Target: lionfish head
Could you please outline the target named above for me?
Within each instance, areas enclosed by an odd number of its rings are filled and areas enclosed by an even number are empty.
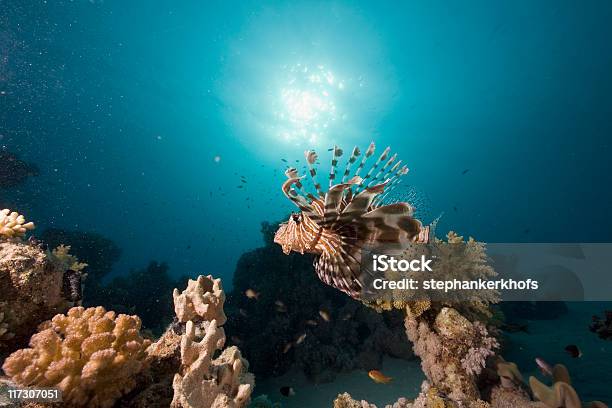
[[[303,242],[301,239],[299,232],[299,226],[302,216],[300,213],[292,213],[288,221],[280,224],[279,228],[275,234],[274,239],[274,243],[281,245],[284,254],[288,255],[293,249],[297,252],[303,253]]]

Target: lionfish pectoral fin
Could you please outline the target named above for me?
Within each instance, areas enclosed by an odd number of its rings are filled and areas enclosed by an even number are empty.
[[[283,183],[282,188],[284,195],[288,198],[302,211],[312,218],[316,220],[319,216],[318,214],[309,201],[303,196],[298,194],[293,188],[293,186],[300,182],[303,176],[299,177],[290,178]]]
[[[396,203],[389,205],[379,207],[365,214],[361,217],[369,234],[368,241],[384,244],[396,244],[402,246],[417,239],[422,228],[421,222],[412,217],[413,209],[408,203]]]
[[[349,254],[345,252],[344,254],[340,253],[323,253],[315,262],[315,270],[320,280],[329,285],[338,289],[355,299],[360,299],[363,286],[359,278],[360,274],[360,254]]]
[[[383,192],[386,182],[365,189],[353,197],[350,202],[343,211],[338,221],[341,222],[350,222],[350,221],[358,218],[369,210],[375,197]]]

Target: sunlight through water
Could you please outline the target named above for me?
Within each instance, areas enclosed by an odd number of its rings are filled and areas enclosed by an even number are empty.
[[[286,77],[285,83],[279,91],[279,98],[274,109],[274,114],[277,121],[277,134],[282,140],[290,142],[303,141],[313,144],[324,141],[328,132],[333,129],[334,124],[344,118],[338,108],[337,103],[338,96],[345,90],[346,84],[344,80],[336,77],[332,70],[322,65],[311,67],[305,64],[299,63],[289,67],[284,65],[283,70]]]

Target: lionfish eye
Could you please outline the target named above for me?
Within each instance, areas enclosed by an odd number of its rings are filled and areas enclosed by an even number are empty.
[[[293,213],[292,216],[292,220],[297,223],[299,224],[300,220],[300,214],[296,213]]]

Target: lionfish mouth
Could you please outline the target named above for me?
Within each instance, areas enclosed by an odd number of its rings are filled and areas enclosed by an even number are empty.
[[[282,186],[282,191],[300,210],[300,214],[292,214],[287,222],[280,224],[273,241],[281,246],[284,253],[288,254],[292,251],[302,253],[309,252],[316,253],[315,270],[322,281],[337,288],[355,298],[359,298],[362,287],[360,276],[361,249],[366,245],[379,244],[401,246],[416,242],[428,242],[431,232],[428,226],[423,228],[420,222],[413,217],[413,207],[407,202],[386,203],[385,198],[399,184],[401,177],[408,173],[408,168],[387,147],[374,163],[368,163],[375,152],[375,144],[371,143],[363,155],[358,147],[354,148],[345,164],[343,173],[338,173],[338,166],[343,153],[343,149],[334,146],[328,182],[328,190],[324,192],[317,178],[317,155],[312,149],[305,152],[310,180],[308,190],[303,182],[305,176],[300,176],[296,168],[288,168],[285,173],[287,179]]]

